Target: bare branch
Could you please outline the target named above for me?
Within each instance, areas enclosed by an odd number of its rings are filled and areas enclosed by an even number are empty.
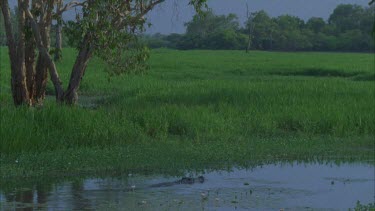
[[[69,3],[64,6],[63,8],[56,12],[56,15],[59,16],[63,14],[65,12],[76,7],[81,6],[83,7],[87,5],[87,1],[80,2],[76,1],[73,1]]]
[[[151,1],[151,3],[144,8],[142,8],[141,13],[138,15],[140,19],[142,17],[155,7],[157,5],[165,1],[166,0],[154,0],[156,1]]]

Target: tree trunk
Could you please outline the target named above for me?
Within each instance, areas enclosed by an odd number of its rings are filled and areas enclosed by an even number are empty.
[[[18,14],[19,21],[18,19],[19,29],[19,34],[17,50],[17,68],[14,72],[13,70],[12,79],[12,85],[13,95],[14,101],[16,105],[25,104],[30,105],[29,94],[28,94],[26,78],[25,54],[26,47],[25,44],[25,13],[22,8],[19,8],[18,10],[19,16]],[[23,0],[18,0],[19,5],[20,5],[24,4]]]
[[[56,39],[55,53],[54,58],[55,61],[60,61],[62,58],[62,24],[62,19],[61,14],[57,19],[55,39]],[[62,0],[59,0],[57,4],[57,11],[60,11],[63,5],[61,4],[63,3]]]
[[[39,55],[38,60],[36,66],[36,75],[35,79],[36,83],[36,100],[38,104],[43,104],[45,98],[46,88],[48,80],[48,61],[44,56],[39,50]],[[41,17],[38,25],[40,30],[40,40],[41,38],[42,46],[47,50],[45,51],[49,52],[50,46],[50,26],[52,22],[51,17],[47,16],[44,13]]]
[[[56,30],[56,42],[55,51],[54,60],[56,61],[60,61],[62,58],[62,27],[60,23],[58,23],[56,27],[57,27]]]
[[[16,106],[24,104],[29,105],[30,103],[27,87],[26,79],[25,56],[25,35],[24,31],[25,21],[25,14],[22,9],[18,9],[19,17],[18,21],[19,27],[19,36],[18,43],[16,43],[12,29],[10,13],[9,5],[7,0],[1,0],[1,9],[3,14],[8,44],[9,54],[10,59],[11,63],[11,87],[13,99]],[[19,5],[23,4],[22,0],[18,0]]]
[[[36,66],[36,70],[35,81],[36,86],[35,89],[36,89],[35,94],[36,103],[41,104],[43,104],[43,102],[45,98],[45,94],[48,78],[48,72],[47,63],[46,61],[41,54],[39,54]]]
[[[36,93],[35,74],[35,67],[34,67],[36,55],[35,50],[35,41],[32,36],[31,36],[27,38],[26,43],[25,57],[26,75],[27,89],[29,94],[29,98],[32,105],[34,105],[36,101],[35,100]]]
[[[23,8],[27,15],[30,20],[31,26],[36,43],[36,45],[38,49],[40,57],[45,61],[45,63],[41,61],[41,64],[43,66],[42,64],[46,64],[45,67],[48,69],[51,76],[51,79],[55,87],[56,99],[59,102],[63,101],[64,93],[62,86],[55,64],[51,58],[48,50],[49,46],[49,31],[51,17],[47,15],[46,19],[45,24],[41,24],[40,28],[30,11],[29,11],[27,7],[26,7],[24,8]],[[37,76],[35,77],[41,77],[44,79],[42,74],[38,75],[39,73],[37,68]],[[50,1],[49,4],[53,4],[53,1]],[[43,21],[45,20],[40,20]]]
[[[247,13],[247,17],[248,33],[248,43],[246,49],[246,53],[248,53],[249,49],[250,51],[251,43],[251,22],[249,8],[248,3],[246,3]]]
[[[248,40],[248,44],[246,49],[246,53],[248,53],[251,47],[251,35],[249,32]]]
[[[92,56],[93,51],[93,47],[89,44],[89,37],[86,35],[82,44],[81,50],[80,50],[75,63],[72,70],[68,88],[67,89],[64,96],[64,101],[66,104],[73,105],[77,103],[78,99],[78,91],[82,78],[87,67],[88,62],[89,60]]]

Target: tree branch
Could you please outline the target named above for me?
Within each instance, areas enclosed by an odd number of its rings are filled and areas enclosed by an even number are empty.
[[[56,98],[59,102],[63,99],[63,95],[64,93],[60,79],[55,65],[49,54],[48,50],[47,49],[43,44],[40,32],[39,26],[36,21],[32,14],[28,8],[24,6],[23,9],[25,12],[30,21],[37,47],[39,51],[43,56],[46,60],[48,64],[48,68],[51,76],[51,79],[55,87],[56,93]]]
[[[151,3],[144,8],[143,7],[140,14],[138,14],[139,18],[143,17],[146,14],[151,10],[157,5],[165,1],[166,0],[154,0],[156,1],[151,1]]]
[[[57,11],[55,15],[59,16],[63,14],[65,12],[75,7],[82,6],[83,8],[86,4],[87,6],[87,1],[81,2],[73,1],[67,4],[61,9],[58,11]]]
[[[125,21],[123,22],[119,21],[117,27],[123,28],[124,27],[128,25],[130,25],[136,23],[141,19],[151,10],[157,5],[165,1],[166,0],[154,0],[156,1],[152,1],[146,6],[141,6],[144,8],[140,8],[140,9],[139,13],[137,13],[132,17],[131,17],[130,21]],[[122,19],[120,18],[115,19],[118,21],[118,19]],[[121,14],[123,13],[118,13]],[[127,2],[129,2],[128,0]]]

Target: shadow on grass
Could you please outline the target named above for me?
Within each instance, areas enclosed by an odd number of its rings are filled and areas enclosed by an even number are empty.
[[[366,74],[362,75],[359,75],[353,78],[354,81],[375,81],[375,74]]]
[[[272,72],[271,74],[275,75],[286,76],[302,76],[321,77],[341,77],[346,78],[356,76],[363,74],[362,72],[346,72],[339,70],[328,69],[318,68],[309,68],[301,71],[284,71]]]
[[[231,69],[233,70],[226,71],[226,73],[231,75],[240,76],[249,75],[249,74],[246,70],[239,68],[235,68],[237,69]]]
[[[159,96],[154,95],[150,95],[138,97],[138,99],[133,101],[128,102],[138,107],[142,107],[149,104],[159,107],[165,105],[176,105],[186,107],[204,106],[205,107],[216,107],[220,105],[229,105],[244,106],[249,105],[252,100],[258,100],[260,97],[260,95],[254,91],[243,90],[237,89],[227,89],[225,88],[221,89],[217,89],[211,88],[207,90],[201,90],[197,89],[189,91],[183,89],[176,89],[175,92],[170,92],[168,91]]]

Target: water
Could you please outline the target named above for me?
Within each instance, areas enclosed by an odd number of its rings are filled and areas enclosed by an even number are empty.
[[[266,165],[250,169],[234,169],[230,172],[226,171],[207,172],[202,174],[206,180],[202,183],[197,182],[193,184],[180,184],[173,182],[182,179],[175,177],[129,175],[123,178],[86,179],[47,185],[37,184],[31,189],[21,189],[0,193],[0,210],[14,210],[19,207],[28,210],[173,210],[310,210],[347,210],[355,207],[358,200],[363,204],[375,203],[375,185],[374,166],[366,164],[345,164],[339,165],[331,164],[327,165],[321,164],[293,164]]]

